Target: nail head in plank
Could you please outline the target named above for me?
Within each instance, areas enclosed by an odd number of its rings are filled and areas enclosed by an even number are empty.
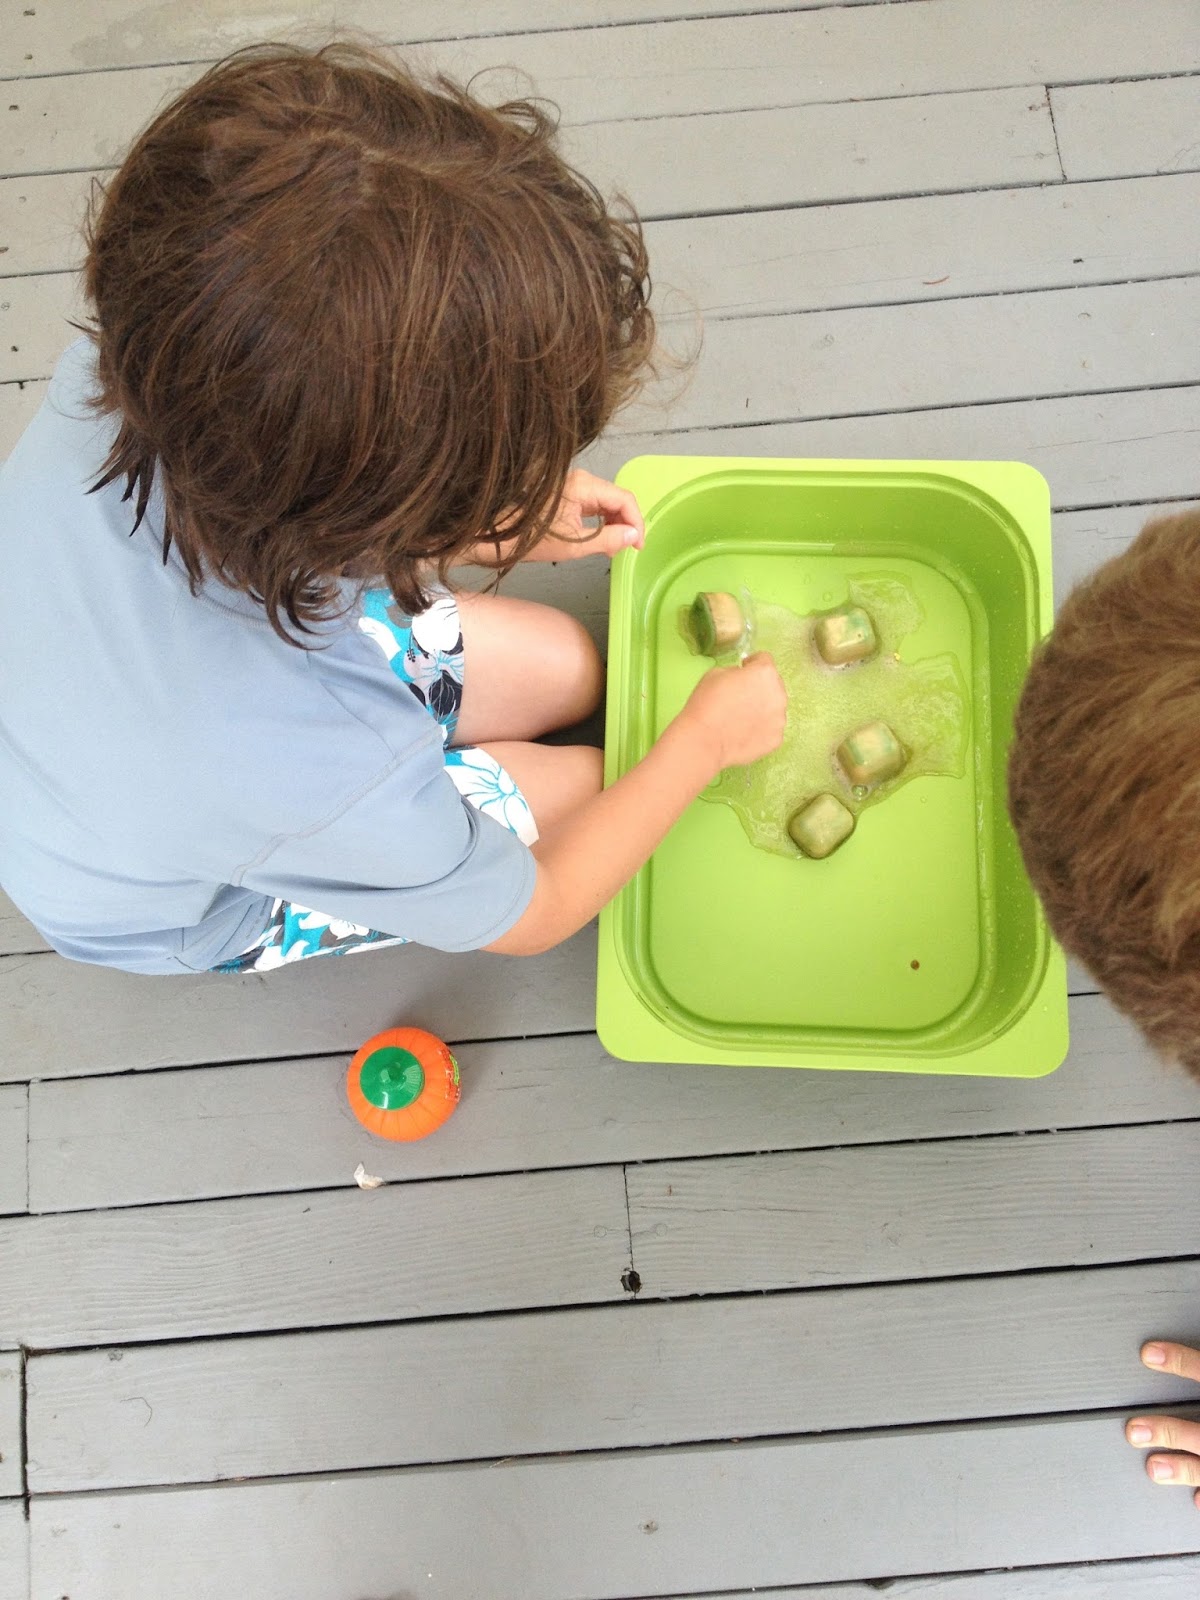
[[[1137,1360],[1138,1345],[1151,1333],[1200,1342],[1200,1261],[1165,1265],[616,1307],[237,1340],[205,1341],[33,1357],[28,1365],[29,1483],[37,1494],[630,1447],[1114,1407],[1149,1410],[1194,1398],[1194,1385],[1147,1371]],[[430,1383],[380,1382],[387,1372],[438,1374]]]
[[[465,1086],[460,1109],[437,1137],[408,1147],[371,1139],[353,1118],[344,1100],[345,1056],[35,1083],[30,1090],[30,1181],[32,1210],[50,1212],[337,1185],[357,1163],[392,1181],[750,1151],[1200,1117],[1200,1082],[1156,1059],[1133,1027],[1100,996],[1083,996],[1071,1002],[1071,1047],[1060,1070],[1034,1082],[1019,1080],[629,1064],[609,1057],[593,1034],[480,1043],[456,1048]]]
[[[342,1190],[175,1206],[0,1220],[0,1340],[45,1348],[444,1315],[622,1298],[620,1275],[629,1263],[623,1174],[615,1167],[358,1190],[348,1170]]]
[[[627,1180],[634,1263],[645,1295],[658,1297],[917,1278],[1189,1255],[1197,1239],[1197,1204],[1179,1201],[1180,1186],[1200,1163],[1200,1122],[1139,1127],[663,1163],[628,1168]]]
[[[1105,1415],[731,1446],[630,1453],[198,1488],[39,1498],[32,1502],[33,1581],[37,1595],[71,1594],[73,1599],[208,1600],[215,1594],[252,1593],[262,1600],[348,1600],[394,1592],[398,1574],[421,1600],[453,1600],[486,1590],[491,1600],[599,1600],[859,1578],[1194,1552],[1200,1536],[1190,1495],[1153,1486],[1123,1437],[1122,1418]]]

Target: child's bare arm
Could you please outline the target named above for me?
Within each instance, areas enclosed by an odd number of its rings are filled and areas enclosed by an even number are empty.
[[[769,654],[757,654],[740,667],[714,667],[704,677],[678,716],[637,766],[563,822],[533,849],[538,865],[536,886],[529,907],[511,929],[487,948],[498,953],[529,956],[551,948],[584,926],[639,870],[690,802],[726,766],[748,764],[778,747],[783,737],[787,704],[786,691]]]

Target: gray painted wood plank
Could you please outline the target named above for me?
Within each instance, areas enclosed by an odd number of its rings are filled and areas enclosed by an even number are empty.
[[[353,1049],[377,1031],[403,1023],[423,1026],[453,1041],[587,1030],[594,1025],[594,926],[545,955],[526,959],[475,953],[454,956],[414,946],[371,951],[351,960],[315,960],[265,975],[202,974],[195,977],[147,978],[63,960],[55,955],[11,956],[0,959],[0,1011],[5,1017],[5,1044],[0,1060],[0,1082],[212,1061],[264,1058]]]
[[[1066,176],[1074,180],[1125,174],[1171,172],[1200,169],[1200,78],[1193,76],[1053,89],[1052,102],[1060,152]]]
[[[1185,173],[1153,178],[926,196],[649,223],[646,232],[659,315],[685,315],[689,301],[708,318],[829,309],[839,306],[936,299],[1190,273],[1200,257],[1200,175]]]
[[[487,93],[527,93],[530,78],[538,92],[563,105],[574,123],[938,93],[1184,71],[1200,66],[1200,22],[1189,0],[1139,0],[1136,19],[1126,9],[1089,0],[1023,0],[998,7],[993,0],[929,0],[923,5],[888,6],[872,12],[837,7],[813,14],[779,13],[656,23],[655,27],[610,27],[591,34],[583,51],[578,35],[561,31],[506,40],[477,39],[428,47],[418,53],[462,79],[509,63],[488,84]]]
[[[352,1600],[401,1592],[410,1600],[458,1600],[485,1587],[489,1600],[594,1600],[1032,1564],[1196,1552],[1200,1525],[1189,1496],[1153,1486],[1122,1436],[1122,1417],[1102,1415],[711,1448],[693,1448],[200,1488],[38,1498],[32,1504],[33,1593],[37,1600],[160,1600],[210,1600],[227,1593],[252,1593],[260,1600]]]
[[[1200,1201],[1178,1198],[1178,1183],[1200,1161],[1200,1122],[1106,1130],[1093,1130],[648,1164],[626,1170],[633,1257],[645,1294],[658,1297],[920,1278],[1186,1255],[1195,1249]]]
[[[887,1600],[1194,1600],[1200,1589],[1200,1557],[1182,1556],[1126,1562],[1120,1561],[1065,1567],[1060,1566],[962,1574],[933,1575],[887,1581]],[[877,1600],[881,1585],[867,1582],[771,1590],[770,1600]],[[758,1591],[741,1590],[712,1596],[710,1600],[747,1600]]]
[[[1048,183],[1060,177],[1048,107],[1038,90],[1006,90],[585,125],[564,128],[563,147],[569,159],[602,188],[625,191],[644,218],[653,218],[975,188]]]
[[[971,407],[945,407],[913,412],[671,432],[660,430],[607,436],[581,458],[592,470],[611,477],[631,457],[645,453],[793,458],[934,459],[1015,459],[1030,462],[1048,478],[1055,507],[1077,509],[1120,502],[1195,497],[1200,493],[1200,386],[1182,387]]]
[[[29,1531],[23,1504],[16,1501],[0,1502],[0,1600],[29,1600]]]
[[[1200,1261],[1162,1266],[609,1308],[232,1341],[203,1342],[33,1357],[28,1366],[29,1487],[34,1494],[482,1459],[1103,1408],[1158,1409],[1194,1398],[1194,1385],[1146,1373],[1135,1352],[1150,1330],[1193,1342],[1200,1340]],[[430,1383],[380,1382],[386,1372],[438,1375]]]
[[[445,38],[448,25],[456,32],[498,36],[497,49],[504,49],[503,36],[548,27],[591,31],[616,24],[759,10],[763,0],[611,0],[488,0],[486,8],[457,10],[450,25],[444,0],[329,0],[299,9],[293,0],[259,0],[251,11],[210,0],[184,8],[162,2],[149,9],[137,0],[90,0],[86,14],[47,7],[25,9],[0,43],[0,76],[82,72],[180,60],[207,61],[253,41],[284,36],[315,40],[320,30],[357,29],[381,38],[412,42]],[[830,6],[832,0],[772,0],[773,11],[799,11]],[[838,4],[875,4],[879,0],[837,0]]]
[[[1171,503],[1124,506],[1060,513],[1054,518],[1054,584],[1056,605],[1060,605],[1072,587],[1085,578],[1098,566],[1123,552],[1148,522],[1189,510],[1187,503]]]
[[[1190,278],[933,302],[717,321],[705,328],[703,352],[683,387],[675,376],[649,388],[615,420],[616,436],[649,428],[689,429],[911,410],[1080,392],[1190,383],[1200,376],[1200,351],[1179,332],[1200,322],[1200,276]],[[692,336],[685,328],[674,336],[683,347]]]
[[[1081,996],[1071,1002],[1071,1048],[1061,1069],[1036,1081],[624,1063],[607,1056],[594,1035],[488,1042],[457,1047],[464,1085],[462,1105],[437,1136],[408,1147],[374,1139],[355,1121],[344,1098],[345,1056],[37,1083],[30,1087],[30,1201],[38,1213],[321,1187],[342,1183],[360,1160],[370,1173],[397,1182],[480,1173],[1058,1128],[1173,1120],[1200,1117],[1200,1082],[1157,1061],[1131,1026],[1101,996]]]
[[[23,1085],[0,1086],[0,1213],[24,1212],[27,1208],[28,1195],[27,1170],[28,1094]]]
[[[45,943],[5,894],[0,889],[0,955],[29,953],[47,950]]]
[[[380,19],[382,37],[405,46],[405,54],[466,80],[489,69],[502,68],[486,92],[499,95],[535,91],[567,106],[572,120],[589,121],[936,93],[959,90],[1142,76],[1200,67],[1200,28],[1188,0],[1140,0],[1136,22],[1123,8],[1096,5],[1095,0],[1027,0],[998,9],[991,0],[929,0],[921,6],[892,5],[871,13],[834,5],[809,16],[795,9],[705,18],[694,13],[679,21],[660,13],[653,27],[611,21],[580,36],[568,23],[596,21],[594,15],[554,15],[552,32],[533,32],[531,15],[521,17],[520,31],[498,38],[490,16],[486,37],[447,39],[427,44],[394,13]],[[162,59],[197,61],[197,53],[184,49]],[[119,70],[133,66],[136,56],[107,63]],[[116,87],[124,95],[133,75],[125,71]],[[265,38],[258,13],[251,38]]]
[[[61,271],[75,268],[82,261],[84,253],[81,226],[93,177],[89,172],[60,175],[0,178],[0,278],[29,273]]]
[[[62,351],[79,335],[68,319],[80,320],[84,313],[79,282],[76,274],[63,272],[26,277],[0,279],[0,382],[51,373]]]
[[[0,1221],[0,1340],[40,1348],[327,1325],[622,1299],[621,1273],[628,1264],[628,1236],[621,1169],[594,1168],[361,1191],[347,1171],[344,1189],[299,1195]]]
[[[660,319],[691,318],[695,307],[708,319],[949,298],[1190,273],[1200,257],[1200,174],[1184,173],[1156,178],[924,197],[650,223],[647,235]],[[76,278],[66,270],[77,251],[77,219],[71,218],[51,269],[33,264],[29,274],[0,281],[0,381],[49,373],[83,313]],[[3,232],[3,189],[0,183],[0,236],[15,240],[4,266],[14,273],[31,254],[21,233]]]
[[[18,1352],[0,1353],[0,1496],[18,1496],[24,1493],[22,1449],[22,1358]]]

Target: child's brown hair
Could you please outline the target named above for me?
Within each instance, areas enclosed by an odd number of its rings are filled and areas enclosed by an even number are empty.
[[[1200,509],[1150,523],[1126,552],[1107,563],[1068,596],[1053,632],[1035,657],[1018,709],[1009,766],[1009,808],[1031,878],[1058,939],[1091,970],[1111,999],[1141,1027],[1153,1045],[1200,1074]]]
[[[195,588],[209,574],[260,599],[278,632],[303,632],[336,607],[339,574],[385,580],[405,610],[421,608],[428,578],[481,538],[496,538],[497,564],[506,571],[544,532],[575,453],[594,438],[634,387],[653,345],[646,257],[637,218],[612,214],[596,189],[556,154],[551,116],[527,100],[489,108],[443,77],[426,83],[380,54],[347,44],[311,51],[270,44],[240,52],[211,69],[152,121],[92,209],[86,275],[98,350],[99,409],[119,417],[119,430],[98,485],[123,479],[141,520],[156,475],[165,499],[165,550],[177,548]]]

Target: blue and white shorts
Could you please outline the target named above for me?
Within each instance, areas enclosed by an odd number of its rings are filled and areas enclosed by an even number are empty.
[[[529,805],[509,774],[481,748],[451,746],[462,700],[464,663],[463,638],[454,595],[443,591],[428,609],[414,617],[401,613],[388,589],[367,591],[358,627],[382,649],[395,676],[421,703],[442,729],[446,772],[464,798],[478,810],[499,820],[529,846],[539,835]],[[408,939],[359,926],[294,903],[276,899],[268,927],[244,952],[213,969],[223,972],[265,971],[309,957],[341,954],[408,943]]]

